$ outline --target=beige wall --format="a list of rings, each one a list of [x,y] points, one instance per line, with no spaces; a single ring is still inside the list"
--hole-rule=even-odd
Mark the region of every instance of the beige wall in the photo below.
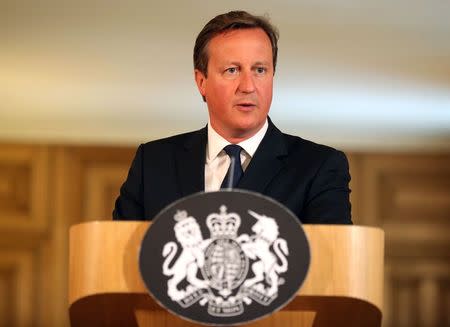
[[[194,84],[192,55],[195,38],[205,23],[215,15],[240,7],[256,14],[268,14],[280,31],[279,52],[274,88],[274,97],[270,114],[277,126],[284,131],[333,146],[362,150],[392,148],[399,150],[450,149],[450,21],[446,13],[450,12],[450,2],[441,0],[375,1],[351,1],[307,0],[285,1],[264,0],[192,1],[131,0],[127,1],[79,0],[51,0],[29,1],[1,0],[0,6],[0,140],[85,144],[131,144],[203,127],[207,120],[207,110]]]
[[[0,145],[0,318],[0,326],[53,326],[57,327],[68,326],[67,313],[67,285],[68,229],[73,224],[84,221],[103,219],[110,219],[113,202],[124,179],[135,150],[131,147],[4,144]],[[448,326],[450,319],[450,264],[448,251],[450,243],[450,153],[387,153],[347,152],[351,164],[353,217],[355,223],[382,227],[386,233],[385,315],[384,326],[400,327],[405,326]]]

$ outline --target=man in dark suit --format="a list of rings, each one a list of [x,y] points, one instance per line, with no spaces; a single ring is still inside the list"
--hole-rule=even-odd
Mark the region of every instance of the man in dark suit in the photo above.
[[[195,78],[199,91],[208,107],[209,119],[207,127],[197,131],[150,142],[139,147],[126,180],[122,187],[113,212],[113,218],[130,220],[151,219],[162,209],[173,201],[197,192],[218,190],[231,179],[236,188],[258,192],[273,198],[291,209],[303,223],[326,223],[351,224],[351,210],[348,185],[350,178],[347,160],[344,154],[340,151],[280,132],[268,117],[272,99],[273,79],[276,65],[278,32],[265,18],[252,15],[242,11],[233,11],[213,18],[198,35],[194,49]]]

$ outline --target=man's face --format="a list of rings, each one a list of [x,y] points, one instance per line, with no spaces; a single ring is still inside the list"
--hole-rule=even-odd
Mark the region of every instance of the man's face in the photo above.
[[[269,112],[272,99],[273,77],[274,73],[271,43],[265,32],[259,28],[232,30],[218,35],[210,40],[208,47],[209,60],[207,78],[199,70],[195,71],[196,82],[200,92],[206,99],[211,125],[221,136],[234,143],[253,136],[263,125]]]

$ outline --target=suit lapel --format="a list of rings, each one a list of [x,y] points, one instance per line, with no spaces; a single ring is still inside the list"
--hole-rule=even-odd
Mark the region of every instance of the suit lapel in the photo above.
[[[206,152],[207,133],[207,129],[204,128],[192,134],[176,151],[176,159],[177,175],[182,196],[186,196],[198,192],[204,191],[204,176]]]
[[[287,155],[287,150],[283,135],[273,124],[269,118],[269,127],[263,139],[237,187],[261,193],[263,193],[267,186],[285,165],[284,160]],[[182,197],[195,193],[204,191],[205,187],[204,182],[204,176],[206,152],[207,134],[207,127],[193,133],[181,146],[177,147],[175,152],[177,175]]]
[[[287,154],[287,150],[283,135],[273,124],[269,118],[269,127],[255,154],[245,172],[241,180],[237,186],[239,188],[263,193],[267,186],[283,167],[284,163],[283,159]]]

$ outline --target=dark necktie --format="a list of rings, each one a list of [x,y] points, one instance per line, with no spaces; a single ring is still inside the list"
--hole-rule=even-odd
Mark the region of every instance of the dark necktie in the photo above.
[[[221,185],[221,188],[229,188],[229,187],[233,188],[237,185],[243,174],[243,170],[241,164],[240,154],[242,149],[239,145],[231,144],[224,147],[224,150],[230,158],[231,162],[230,161],[230,166],[226,175]],[[230,184],[230,179],[232,179],[232,184]],[[234,164],[232,163],[234,159]]]

